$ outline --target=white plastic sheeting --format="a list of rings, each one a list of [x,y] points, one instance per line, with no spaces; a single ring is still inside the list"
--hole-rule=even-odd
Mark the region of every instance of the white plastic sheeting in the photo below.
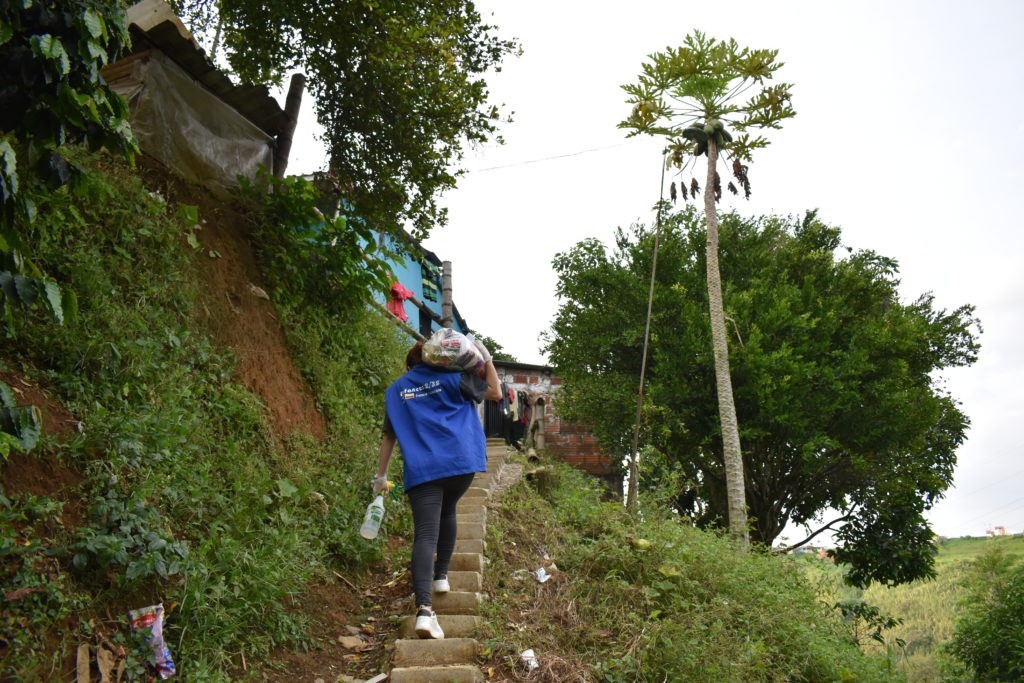
[[[135,61],[130,71],[110,82],[110,86],[127,100],[131,107],[130,123],[142,151],[166,164],[187,180],[205,185],[216,191],[223,191],[238,185],[237,178],[240,174],[253,179],[260,164],[272,169],[273,153],[272,138],[235,110],[206,89],[161,52],[153,50]]]

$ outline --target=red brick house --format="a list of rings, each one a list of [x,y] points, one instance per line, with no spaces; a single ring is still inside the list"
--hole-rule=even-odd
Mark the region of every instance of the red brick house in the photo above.
[[[503,421],[500,404],[488,401],[485,413],[485,430],[488,436],[501,436],[525,446],[534,446],[539,450],[544,449],[559,459],[601,479],[615,479],[619,477],[618,468],[613,458],[604,453],[586,426],[569,423],[558,415],[558,391],[563,383],[551,367],[495,360],[494,364],[506,392],[511,391],[518,405],[513,417],[518,426],[510,432],[507,428],[507,418]]]

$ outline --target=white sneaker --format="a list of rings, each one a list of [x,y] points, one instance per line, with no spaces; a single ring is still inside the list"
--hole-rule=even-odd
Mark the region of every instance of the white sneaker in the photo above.
[[[442,578],[433,580],[432,589],[434,593],[446,593],[450,592],[450,585],[446,575]]]
[[[430,608],[420,608],[417,614],[415,625],[415,633],[422,639],[444,639],[444,633],[439,624],[436,613]]]

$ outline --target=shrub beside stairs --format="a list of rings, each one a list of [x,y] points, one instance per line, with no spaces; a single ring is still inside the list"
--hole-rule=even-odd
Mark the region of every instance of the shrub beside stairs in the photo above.
[[[472,636],[480,624],[479,610],[482,598],[487,504],[498,483],[498,478],[505,463],[506,445],[502,439],[487,439],[488,472],[476,476],[472,486],[460,501],[457,509],[458,521],[457,540],[448,575],[452,592],[433,595],[433,606],[445,635],[443,640],[419,639],[414,630],[415,616],[406,617],[401,623],[399,637],[396,641],[390,677],[391,683],[476,683],[484,681],[484,675],[475,663],[481,648],[480,643]]]

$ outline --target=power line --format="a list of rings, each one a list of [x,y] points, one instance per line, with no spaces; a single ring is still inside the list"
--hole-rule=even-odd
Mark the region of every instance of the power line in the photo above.
[[[1005,483],[1008,480],[1013,479],[1024,474],[1024,470],[1005,476],[1001,476],[998,480],[974,489],[968,492],[962,492],[958,491],[958,494],[964,496],[969,496],[996,485]],[[951,490],[958,490],[955,484],[951,488]]]
[[[472,170],[467,170],[467,173],[477,173],[516,167],[577,156],[585,154],[617,148],[629,145],[634,143],[639,139],[634,139],[625,142],[599,147],[591,148],[569,153],[539,158],[524,161]]]
[[[1006,508],[1010,507],[1024,500],[1024,496],[1013,500],[996,508],[975,517],[964,523],[966,524],[970,524],[985,518],[990,517],[1002,511]],[[1010,512],[1014,512],[1016,508],[1010,510]],[[1005,512],[1001,514],[1009,514]]]

